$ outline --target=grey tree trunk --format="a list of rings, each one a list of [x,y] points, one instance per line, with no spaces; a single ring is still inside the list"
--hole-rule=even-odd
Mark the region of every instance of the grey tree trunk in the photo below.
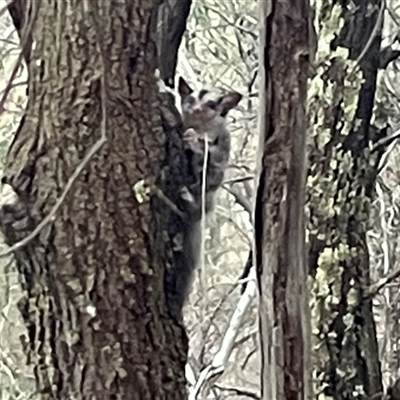
[[[183,176],[178,139],[179,118],[174,112],[170,96],[159,96],[155,74],[157,59],[154,32],[155,13],[160,2],[104,1],[14,1],[9,8],[22,40],[27,38],[23,53],[29,69],[29,99],[27,109],[9,151],[3,181],[18,197],[2,208],[2,229],[10,246],[27,237],[51,212],[55,216],[31,240],[16,249],[15,254],[25,296],[20,306],[28,331],[27,350],[29,361],[34,364],[39,392],[47,399],[186,399],[184,371],[188,341],[179,322],[170,318],[165,302],[164,280],[165,268],[172,262],[171,211],[166,202],[152,196],[156,182],[163,192],[176,193],[180,182],[171,176],[178,169]],[[164,77],[172,73],[163,69]],[[54,207],[60,205],[56,213]]]
[[[260,143],[261,166],[255,213],[256,261],[260,292],[260,327],[262,363],[262,398],[270,400],[308,399],[310,388],[308,374],[309,341],[307,291],[307,274],[305,266],[304,210],[306,169],[305,162],[307,119],[306,111],[307,97],[307,82],[309,66],[309,0],[273,0],[269,2],[261,2],[263,28],[261,40],[262,83],[261,88],[261,123],[262,139]]]

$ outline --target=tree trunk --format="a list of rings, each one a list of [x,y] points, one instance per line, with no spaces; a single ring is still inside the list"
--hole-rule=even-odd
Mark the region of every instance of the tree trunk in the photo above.
[[[316,75],[311,83],[310,112],[311,135],[310,140],[310,167],[308,185],[310,222],[309,227],[310,244],[309,265],[310,271],[315,278],[313,289],[313,305],[315,353],[315,374],[318,379],[316,391],[336,400],[370,398],[382,391],[381,376],[375,326],[372,310],[372,299],[368,296],[369,276],[369,257],[366,239],[373,186],[382,149],[371,151],[378,139],[385,135],[386,130],[379,130],[371,125],[376,87],[376,79],[380,61],[380,43],[384,3],[379,0],[359,0],[356,7],[347,7],[346,1],[327,8],[320,2],[315,2],[322,46],[318,53]],[[326,45],[327,38],[332,41]]]
[[[262,367],[262,387],[263,399],[273,400],[306,399],[309,393],[308,368],[308,315],[304,241],[305,152],[307,121],[306,111],[307,93],[307,80],[309,64],[309,0],[274,0],[261,3],[263,23],[261,60],[264,64],[262,74],[261,122],[262,138],[260,150],[262,154],[260,177],[255,209],[256,259],[260,291],[260,316]]]
[[[172,153],[178,120],[159,99],[155,74],[157,55],[152,35],[154,15],[160,2],[104,1],[34,1],[24,3],[17,0],[12,16],[20,33],[32,23],[29,36],[35,44],[34,49],[23,50],[29,67],[29,101],[24,117],[9,151],[3,183],[18,196],[2,208],[2,228],[9,244],[13,245],[24,238],[50,214],[53,218],[36,230],[37,235],[16,248],[15,254],[25,295],[20,307],[28,330],[27,350],[29,361],[34,364],[38,387],[44,398],[69,399],[186,399],[184,368],[186,359],[187,339],[179,323],[170,318],[165,305],[164,280],[165,266],[170,258],[172,240],[165,240],[165,232],[169,234],[172,210],[158,199],[150,202],[150,196],[161,175],[167,175],[168,184],[174,184],[171,173],[180,169],[179,149]],[[176,193],[178,188],[171,186],[166,191]],[[175,167],[167,168],[173,155]],[[165,130],[175,135],[167,138]]]

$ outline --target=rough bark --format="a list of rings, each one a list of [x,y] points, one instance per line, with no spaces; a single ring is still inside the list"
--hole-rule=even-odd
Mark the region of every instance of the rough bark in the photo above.
[[[37,7],[37,16],[30,33],[36,49],[26,52],[29,61],[29,102],[24,117],[9,151],[3,183],[11,186],[19,199],[2,208],[2,229],[10,246],[26,237],[51,211],[83,159],[104,135],[105,141],[74,181],[55,217],[37,236],[14,252],[26,296],[19,305],[28,330],[27,350],[29,361],[34,364],[38,387],[44,398],[71,399],[181,399],[186,398],[184,370],[188,341],[181,326],[169,317],[165,304],[164,281],[165,265],[172,262],[171,218],[177,218],[168,203],[157,197],[149,200],[156,183],[173,198],[179,184],[171,176],[179,169],[180,155],[178,139],[179,123],[168,94],[158,95],[155,71],[157,58],[151,23],[159,1],[132,2],[76,1],[34,1],[25,3],[27,8]],[[20,2],[13,15],[14,21],[20,21],[19,30],[26,24],[24,4]]]
[[[306,113],[307,91],[307,80],[309,64],[309,0],[274,0],[269,3],[269,9],[264,9],[266,2],[261,2],[264,29],[261,34],[262,44],[263,79],[261,105],[261,122],[262,138],[260,148],[262,155],[259,185],[257,193],[255,214],[256,260],[260,292],[260,318],[262,366],[262,398],[270,400],[307,399],[309,390],[308,377],[308,318],[304,240],[305,152],[307,121]]]
[[[310,111],[310,167],[308,183],[309,234],[310,240],[309,268],[315,278],[313,289],[313,315],[315,350],[315,372],[317,379],[316,391],[337,400],[370,398],[382,391],[382,387],[375,326],[372,311],[372,300],[368,297],[369,275],[369,258],[366,240],[373,184],[381,151],[371,151],[375,141],[386,132],[371,125],[380,55],[382,0],[354,1],[356,8],[346,1],[333,5],[326,1],[316,3],[318,23],[320,30],[321,43],[328,38],[332,38],[330,43],[319,49],[315,76],[311,84]]]

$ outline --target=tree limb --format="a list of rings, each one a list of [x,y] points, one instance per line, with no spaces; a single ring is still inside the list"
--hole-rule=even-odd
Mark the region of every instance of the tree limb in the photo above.
[[[166,85],[172,88],[174,87],[174,80],[177,61],[178,50],[184,33],[186,29],[186,23],[190,10],[192,0],[165,0],[158,10],[157,25],[158,66],[160,71],[160,77]]]

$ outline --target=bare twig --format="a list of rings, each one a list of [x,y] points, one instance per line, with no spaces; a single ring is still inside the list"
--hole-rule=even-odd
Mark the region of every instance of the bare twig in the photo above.
[[[38,10],[38,6],[36,2],[32,2],[32,7],[36,7],[33,13],[33,15],[30,19],[27,26],[24,29],[23,36],[21,40],[21,50],[19,54],[16,62],[11,73],[10,77],[4,90],[0,102],[0,115],[4,109],[4,105],[7,99],[9,93],[13,87],[13,82],[19,68],[22,64],[22,60],[24,56],[24,50],[27,45],[29,40],[29,36],[32,30],[34,22],[35,23]]]
[[[239,183],[255,179],[253,175],[250,175],[246,176],[238,177],[223,181],[225,185],[230,184]]]
[[[164,194],[160,188],[156,187],[155,186],[152,190],[152,193],[158,197],[161,200],[176,214],[183,219],[185,218],[185,216],[183,212]]]
[[[247,199],[245,195],[242,194],[236,190],[225,185],[223,185],[223,188],[231,194],[233,195],[237,203],[243,207],[249,214],[251,219],[252,217],[252,206],[251,202]]]
[[[258,391],[253,391],[249,389],[245,388],[236,387],[224,386],[219,384],[215,384],[215,387],[221,390],[235,393],[237,395],[241,396],[245,396],[249,398],[256,399],[256,400],[261,399],[261,393]]]
[[[246,288],[238,303],[222,342],[218,352],[214,357],[212,361],[201,373],[196,383],[189,396],[189,400],[195,400],[198,394],[199,394],[206,382],[223,373],[224,370],[233,348],[245,315],[252,301],[256,296],[257,292],[256,279],[255,280],[256,273],[254,267],[253,268],[249,275],[253,278],[249,283]]]
[[[371,150],[371,153],[373,153],[382,149],[383,148],[388,146],[393,142],[400,138],[400,129],[396,131],[391,135],[380,140],[375,144]]]
[[[210,332],[212,325],[218,314],[218,313],[222,308],[222,306],[228,299],[234,291],[236,289],[236,285],[234,285],[219,299],[218,303],[213,310],[211,314],[207,319],[203,325],[203,327],[201,330],[201,349],[200,353],[199,360],[202,360],[206,347],[205,347],[209,332]]]
[[[385,277],[381,279],[377,282],[369,287],[368,294],[371,297],[376,295],[382,289],[387,285],[394,281],[395,280],[399,277],[400,277],[400,268],[397,269],[390,273]]]

